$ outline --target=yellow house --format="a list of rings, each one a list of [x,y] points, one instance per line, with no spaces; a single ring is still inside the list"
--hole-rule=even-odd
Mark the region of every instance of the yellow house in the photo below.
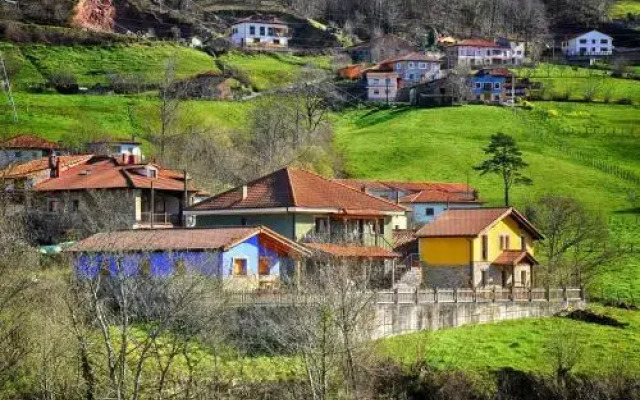
[[[416,234],[418,238],[420,258],[425,268],[424,272],[427,285],[434,287],[530,287],[532,283],[532,268],[538,263],[534,257],[534,245],[537,240],[543,239],[543,235],[521,214],[513,208],[450,209],[439,215],[434,221],[423,226]]]

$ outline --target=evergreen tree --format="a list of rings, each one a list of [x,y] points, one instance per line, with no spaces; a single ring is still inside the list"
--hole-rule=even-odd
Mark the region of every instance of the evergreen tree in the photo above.
[[[519,172],[529,166],[522,158],[522,153],[514,139],[510,136],[503,133],[492,134],[490,145],[483,149],[488,158],[479,165],[473,168],[483,175],[490,173],[499,175],[503,178],[505,207],[510,205],[509,193],[512,186],[520,184],[523,185],[530,185],[533,181]]]

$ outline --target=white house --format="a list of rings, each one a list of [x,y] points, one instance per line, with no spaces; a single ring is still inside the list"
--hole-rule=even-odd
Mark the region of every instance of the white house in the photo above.
[[[141,161],[144,157],[140,142],[132,141],[95,141],[87,145],[88,151],[97,155],[107,156],[125,159],[129,162],[130,160]]]
[[[395,72],[389,71],[371,70],[366,72],[367,90],[367,100],[372,101],[384,101],[391,102],[395,101],[398,92],[399,74]]]
[[[401,82],[401,86],[408,86],[420,83],[426,81],[430,81],[438,79],[442,77],[440,61],[440,57],[433,55],[426,55],[415,52],[405,56],[386,61],[381,64],[384,68],[389,64],[389,69],[393,69],[399,75]]]
[[[259,15],[255,15],[235,22],[232,26],[231,41],[237,46],[252,49],[266,49],[275,50],[288,48],[289,32],[287,23],[275,17],[270,17]]]
[[[519,65],[523,63],[525,55],[525,46],[524,42],[514,42],[499,38],[496,42],[482,39],[465,39],[447,48],[448,68],[454,68],[459,65],[472,68],[483,68],[488,66],[507,65]]]
[[[569,37],[562,42],[562,52],[566,57],[587,56],[609,56],[613,54],[614,46],[612,37],[593,29],[592,31]]]
[[[56,154],[60,154],[60,146],[56,143],[44,139],[29,135],[19,135],[2,142],[0,142],[0,168],[12,164],[19,164]]]

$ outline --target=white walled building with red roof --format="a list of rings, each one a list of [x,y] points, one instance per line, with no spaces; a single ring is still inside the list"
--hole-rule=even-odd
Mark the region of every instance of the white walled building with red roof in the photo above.
[[[253,16],[236,21],[231,28],[231,40],[236,46],[249,49],[254,49],[279,50],[288,48],[289,34],[288,24],[284,21],[278,18],[272,16],[258,15]]]
[[[18,135],[0,143],[0,168],[4,167],[10,164],[18,164],[42,158],[60,152],[61,149],[59,144],[31,135]]]
[[[489,66],[508,65],[520,65],[524,62],[525,52],[525,46],[523,42],[518,42],[501,39],[496,41],[492,41],[484,39],[465,39],[451,46],[447,47],[447,68],[452,69],[461,66],[475,69]]]

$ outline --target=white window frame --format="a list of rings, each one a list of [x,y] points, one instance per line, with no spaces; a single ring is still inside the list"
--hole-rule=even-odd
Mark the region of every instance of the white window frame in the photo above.
[[[495,82],[493,86],[494,89],[501,89],[501,85],[500,82]]]
[[[421,62],[418,64],[418,68],[421,69],[422,69],[426,70],[427,68],[427,63],[425,62]]]
[[[415,66],[414,62],[410,62],[412,61],[408,62],[408,69],[414,69],[415,67]]]
[[[396,70],[402,70],[403,68],[402,69],[402,64],[401,62],[397,62],[395,66],[396,68]]]

